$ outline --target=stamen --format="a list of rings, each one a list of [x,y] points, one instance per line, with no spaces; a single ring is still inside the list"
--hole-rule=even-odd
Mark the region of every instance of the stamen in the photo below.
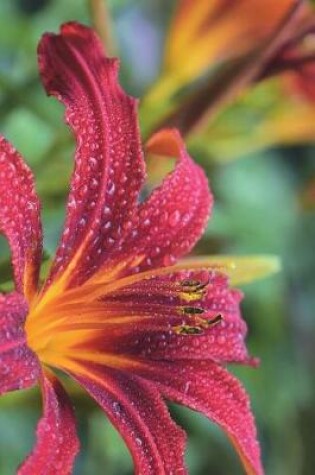
[[[186,287],[187,287],[186,291],[193,292],[197,292],[203,289],[208,285],[209,281],[203,282],[202,282],[195,280],[190,279],[186,279],[181,282],[181,285],[184,291]]]
[[[194,335],[200,335],[204,334],[204,331],[220,323],[223,319],[222,314],[219,314],[214,317],[210,319],[205,319],[198,317],[194,319],[194,324],[191,325],[186,323],[179,325],[173,327],[174,332],[179,335],[187,335],[185,336]]]
[[[199,307],[182,307],[181,310],[182,313],[190,315],[203,314],[205,310]]]
[[[204,331],[201,327],[197,326],[193,326],[187,325],[183,324],[185,325],[181,325],[173,327],[174,332],[180,335],[200,335],[204,333]]]
[[[223,318],[222,314],[218,314],[218,315],[211,319],[206,320],[208,327],[217,325],[218,324],[223,320]]]
[[[209,284],[209,280],[203,282],[191,279],[186,279],[179,283],[181,287],[180,296],[183,300],[188,302],[195,301],[200,299],[204,296],[206,292],[206,288]]]

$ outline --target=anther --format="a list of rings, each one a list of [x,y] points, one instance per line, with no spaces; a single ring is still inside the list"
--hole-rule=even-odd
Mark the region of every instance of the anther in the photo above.
[[[209,283],[209,281],[203,282],[202,282],[195,280],[186,279],[181,282],[182,290],[190,292],[199,292],[205,288]]]
[[[180,335],[200,335],[204,333],[204,331],[201,327],[197,326],[184,325],[180,325],[178,326],[173,328],[175,332],[176,333]]]
[[[179,335],[187,335],[185,336],[194,335],[203,335],[204,331],[218,324],[223,320],[223,315],[219,314],[214,317],[210,319],[205,319],[198,317],[195,318],[194,325],[184,324],[179,325],[173,327],[174,332]]]
[[[182,313],[190,315],[194,315],[203,314],[205,310],[199,307],[192,307],[186,306],[188,307],[182,307],[181,309]]]
[[[223,318],[222,314],[219,314],[214,317],[215,318],[209,319],[207,321],[207,325],[212,327],[213,326],[214,326],[220,323],[223,319]]]

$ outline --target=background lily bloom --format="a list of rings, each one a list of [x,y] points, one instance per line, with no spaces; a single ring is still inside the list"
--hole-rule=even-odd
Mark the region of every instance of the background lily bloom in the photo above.
[[[229,76],[237,76],[240,64],[244,70],[244,59],[254,54],[257,64],[260,60],[260,49],[281,27],[291,9],[295,8],[297,4],[296,0],[283,0],[276,2],[269,0],[255,0],[248,2],[241,0],[233,0],[229,2],[225,0],[206,1],[178,0],[170,27],[166,39],[161,74],[153,86],[146,95],[144,104],[158,109],[161,99],[169,107],[160,113],[167,115],[171,112],[175,115],[177,107],[183,108],[183,101],[178,100],[182,93],[183,99],[195,94],[188,87],[197,82],[197,91],[204,88],[205,81],[209,83],[209,88],[219,74],[220,82],[225,81],[225,89],[229,88],[228,78],[220,78],[221,69],[228,67]],[[202,99],[209,107],[212,99],[212,94],[208,90]],[[176,119],[180,120],[181,112]],[[230,63],[233,68],[229,70]],[[193,114],[198,114],[194,109]]]
[[[153,128],[163,126],[176,126],[186,135],[207,133],[199,137],[199,142],[218,142],[218,146],[214,145],[213,150],[218,156],[227,155],[224,146],[227,136],[230,141],[228,145],[236,155],[246,149],[261,148],[280,143],[296,143],[314,140],[314,98],[313,83],[315,58],[313,43],[315,18],[312,6],[305,0],[282,0],[278,2],[255,0],[248,2],[242,0],[206,2],[178,1],[166,41],[161,75],[147,94],[142,115],[147,119],[151,107],[158,111],[154,117],[145,121]],[[227,119],[222,132],[221,126],[225,108],[230,117],[229,105],[252,102],[256,107],[255,113],[259,117],[261,112],[255,100],[255,84],[266,83],[266,88],[258,96],[264,94],[273,107],[252,125],[249,138],[247,129],[245,133],[247,141],[242,139],[236,120],[231,125]],[[275,76],[275,85],[263,80]],[[273,101],[275,86],[278,90],[277,102]],[[190,50],[189,61],[185,58]],[[192,138],[198,142],[198,135]]]
[[[199,78],[202,74],[208,72],[212,68],[230,59],[238,57],[256,49],[278,26],[294,3],[294,0],[281,0],[277,2],[270,0],[253,0],[249,2],[241,0],[216,0],[212,1],[202,0],[198,2],[191,0],[178,0],[166,41],[163,61],[161,82],[157,82],[157,89],[152,91],[152,95],[160,93],[162,97],[172,94],[184,86]]]
[[[100,405],[126,441],[139,474],[186,473],[184,458],[185,433],[172,421],[162,397],[201,412],[223,428],[238,451],[247,473],[262,474],[262,469],[256,431],[247,396],[241,385],[224,367],[226,363],[255,363],[248,355],[244,342],[246,326],[240,314],[241,293],[229,287],[226,271],[234,282],[261,275],[272,266],[272,261],[264,260],[231,261],[217,258],[172,265],[189,252],[204,230],[212,204],[212,198],[205,175],[189,156],[177,130],[164,130],[153,136],[146,147],[154,153],[178,158],[175,169],[147,199],[139,203],[139,193],[145,177],[144,161],[140,141],[135,100],[125,94],[117,82],[117,62],[104,56],[100,42],[91,29],[75,23],[63,25],[60,35],[45,34],[39,45],[39,65],[46,92],[61,100],[66,106],[66,120],[76,135],[77,146],[66,219],[60,243],[46,281],[42,287],[37,287],[42,248],[39,199],[35,193],[32,174],[19,155],[5,139],[0,140],[0,225],[11,246],[16,291],[1,296],[0,359],[0,393],[41,384],[44,412],[37,429],[37,443],[32,453],[18,470],[21,475],[47,473],[69,474],[78,448],[73,411],[62,386],[51,369],[61,370],[74,378]]]

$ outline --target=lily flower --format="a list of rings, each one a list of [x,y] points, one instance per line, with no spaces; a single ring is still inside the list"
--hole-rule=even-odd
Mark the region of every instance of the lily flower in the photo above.
[[[248,474],[263,474],[259,446],[248,397],[242,386],[224,367],[228,363],[255,364],[245,346],[246,325],[240,314],[241,292],[229,287],[228,274],[233,282],[241,282],[264,274],[274,266],[273,261],[216,257],[184,261],[175,265],[176,261],[188,253],[204,231],[212,205],[212,198],[204,172],[189,156],[179,133],[171,129],[158,132],[148,142],[147,149],[154,153],[178,158],[176,167],[146,200],[139,199],[145,176],[145,167],[137,119],[137,102],[122,90],[117,81],[118,61],[106,57],[99,39],[91,29],[74,22],[62,26],[60,34],[45,34],[39,45],[39,66],[45,90],[65,104],[65,118],[76,138],[75,164],[62,237],[46,281],[41,285],[38,278],[42,252],[42,235],[39,199],[35,191],[32,174],[20,155],[3,137],[0,143],[0,228],[10,243],[16,290],[0,296],[0,393],[40,385],[43,396],[43,415],[37,427],[37,442],[32,452],[19,469],[19,475],[70,474],[79,447],[73,410],[56,372],[62,371],[80,384],[101,407],[124,439],[133,457],[136,473],[141,475],[187,473],[184,460],[185,433],[170,417],[164,398],[201,412],[224,430],[238,452]]]
[[[280,0],[276,2],[269,0],[254,0],[248,3],[241,0],[235,0],[228,2],[224,0],[215,0],[211,2],[204,0],[197,2],[193,0],[178,0],[172,21],[166,39],[161,80],[156,84],[160,85],[153,94],[165,96],[169,90],[175,91],[195,80],[212,67],[229,59],[243,55],[254,49],[273,32],[293,4],[295,0]],[[193,53],[186,59],[189,51]]]
[[[179,127],[192,147],[196,146],[214,161],[221,163],[270,147],[315,142],[315,109],[314,105],[315,91],[314,84],[315,72],[314,27],[315,23],[314,8],[302,0],[295,5],[269,42],[258,52],[232,62],[212,79],[193,94],[180,102],[171,114],[160,122],[161,127]],[[243,120],[238,120],[241,109]]]
[[[144,105],[149,109],[154,107],[159,114],[160,118],[176,112],[178,104],[177,98],[194,95],[194,88],[198,94],[199,88],[203,89],[205,82],[211,84],[216,78],[220,71],[231,64],[232,68],[228,75],[237,74],[240,60],[250,55],[259,56],[261,48],[269,38],[273,37],[291,10],[297,6],[298,0],[280,0],[276,2],[269,0],[253,0],[249,2],[241,0],[233,0],[229,2],[225,0],[201,0],[197,2],[193,0],[177,0],[173,17],[166,38],[161,70],[161,74],[146,95]],[[196,88],[189,87],[196,82]],[[224,78],[218,78],[221,83]]]
[[[247,150],[281,144],[314,141],[314,73],[315,65],[314,43],[315,19],[313,6],[306,0],[283,0],[276,2],[257,0],[250,2],[217,0],[212,2],[202,1],[178,0],[166,41],[161,76],[146,95],[142,112],[148,131],[161,127],[179,127],[182,133],[202,145],[209,142],[212,156],[218,149],[218,161],[225,154],[226,144],[237,155]],[[262,94],[272,98],[273,107],[252,129],[249,137],[246,127],[244,140],[238,128],[238,121],[226,121],[230,139],[216,130],[224,120],[224,110],[231,117],[230,109],[235,103],[247,105],[255,96],[256,84],[267,84]],[[274,103],[274,83],[278,83],[278,100]],[[259,117],[261,112],[258,104],[254,116]],[[186,60],[188,50],[194,53]],[[269,77],[275,78],[269,88]],[[218,141],[214,151],[211,145]],[[156,114],[149,113],[153,107]]]

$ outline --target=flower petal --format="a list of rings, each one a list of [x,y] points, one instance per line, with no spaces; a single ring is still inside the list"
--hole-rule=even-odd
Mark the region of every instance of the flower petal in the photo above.
[[[260,452],[254,419],[251,412],[249,399],[245,391],[238,381],[223,368],[213,362],[197,361],[184,361],[172,363],[162,362],[151,363],[149,369],[140,365],[136,371],[139,375],[156,383],[159,391],[168,399],[200,412],[217,424],[226,432],[239,454],[247,474],[254,475],[261,475],[263,471],[260,458]]]
[[[33,176],[30,170],[16,150],[4,138],[0,136],[0,232],[4,233],[8,239],[11,249],[16,287],[18,291],[25,294],[28,298],[32,296],[36,289],[42,252],[42,234],[40,218],[40,204],[34,188],[34,183]]]
[[[244,340],[247,332],[247,326],[241,315],[239,306],[242,295],[238,290],[229,288],[228,281],[224,275],[214,272],[187,272],[182,271],[141,281],[119,290],[104,299],[103,321],[104,329],[96,331],[76,345],[76,352],[97,351],[98,354],[107,353],[119,356],[129,355],[132,359],[163,360],[175,361],[184,359],[207,360],[222,362],[235,362],[253,365],[255,361],[248,355]],[[202,291],[191,292],[185,288],[185,282],[196,282],[196,287]],[[93,318],[95,325],[97,319]],[[74,317],[77,321],[80,317]]]
[[[19,389],[23,389],[32,386],[37,382],[40,372],[40,367],[39,362],[36,356],[27,346],[25,333],[23,328],[28,309],[27,303],[22,295],[15,292],[5,295],[0,295],[0,394]]]
[[[60,35],[48,34],[43,36],[39,46],[39,65],[44,85],[48,94],[55,96],[66,105],[66,120],[73,130],[77,141],[75,160],[75,169],[73,174],[64,230],[50,276],[50,280],[64,269],[74,259],[75,264],[68,269],[71,275],[72,285],[81,283],[103,263],[109,253],[118,246],[124,233],[123,224],[132,218],[144,176],[144,164],[138,128],[136,101],[124,93],[117,81],[118,60],[106,58],[101,42],[90,28],[74,23],[69,23],[62,26]]]
[[[212,198],[207,179],[202,169],[191,159],[177,130],[170,129],[160,131],[151,138],[147,145],[147,150],[156,154],[178,158],[176,169],[166,177],[160,187],[153,191],[147,200],[140,204],[135,219],[129,223],[130,232],[125,238],[121,248],[112,254],[111,258],[113,262],[126,262],[125,273],[137,272],[152,268],[174,264],[176,260],[185,255],[190,251],[201,236],[206,226],[212,206]],[[91,281],[95,282],[99,279],[99,275],[95,275]]]
[[[50,373],[46,372],[43,376],[42,383],[42,388],[44,404],[44,414],[37,427],[37,443],[30,456],[27,458],[18,471],[18,475],[32,475],[36,474],[55,475],[69,475],[73,466],[74,460],[79,448],[79,444],[77,439],[75,423],[73,411],[67,395],[58,380]]]
[[[136,474],[141,475],[149,475],[153,474],[166,475],[174,473],[183,475],[187,473],[183,459],[185,439],[185,434],[171,419],[166,406],[154,386],[141,378],[132,376],[119,371],[86,363],[82,366],[78,366],[79,373],[74,376],[79,382],[101,406],[124,439],[132,455],[134,461]]]

